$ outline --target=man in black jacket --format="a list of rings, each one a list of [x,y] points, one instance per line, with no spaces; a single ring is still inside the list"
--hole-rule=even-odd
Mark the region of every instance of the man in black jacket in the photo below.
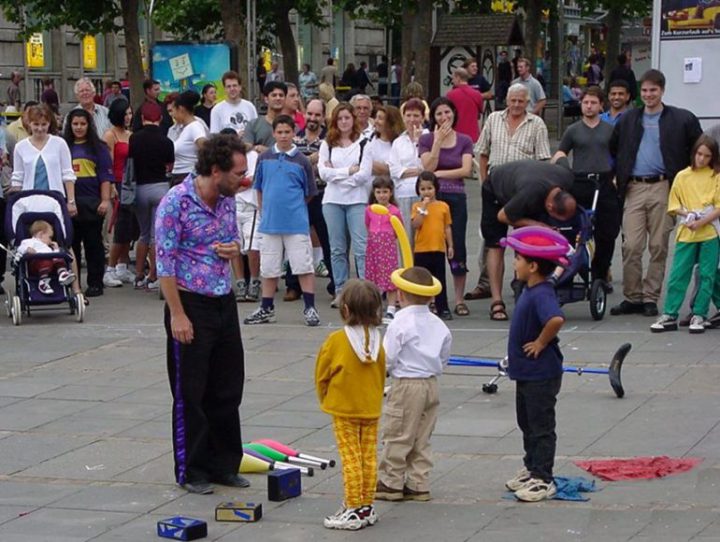
[[[616,177],[618,192],[624,202],[622,227],[624,236],[622,249],[623,259],[623,292],[625,300],[610,310],[613,315],[639,313],[647,316],[658,315],[657,305],[664,277],[669,235],[673,227],[673,222],[666,212],[670,186],[676,174],[689,165],[691,148],[702,132],[698,119],[690,111],[663,104],[665,78],[662,72],[653,69],[646,72],[641,79],[641,97],[645,107],[627,111],[616,124],[610,143],[610,151],[616,160]],[[647,274],[643,279],[642,258],[647,244],[650,256]]]

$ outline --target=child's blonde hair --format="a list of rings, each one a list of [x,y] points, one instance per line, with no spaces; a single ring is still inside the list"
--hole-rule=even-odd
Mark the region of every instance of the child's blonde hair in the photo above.
[[[344,286],[341,294],[339,303],[341,316],[346,325],[379,326],[382,322],[381,312],[382,306],[382,296],[380,291],[374,283],[365,280],[351,279]]]
[[[35,237],[38,233],[48,231],[52,233],[53,229],[52,225],[48,222],[43,220],[37,220],[31,224],[29,232],[32,237]]]

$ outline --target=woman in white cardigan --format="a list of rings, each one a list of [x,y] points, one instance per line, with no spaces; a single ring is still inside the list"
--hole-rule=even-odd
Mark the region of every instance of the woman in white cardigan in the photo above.
[[[349,276],[348,244],[345,230],[350,232],[350,245],[355,258],[356,269],[359,277],[365,278],[365,254],[367,233],[364,219],[365,207],[367,207],[372,178],[367,176],[360,169],[364,147],[368,140],[363,139],[352,105],[343,102],[334,109],[327,137],[320,146],[318,164],[320,178],[327,183],[323,199],[323,215],[328,227],[333,275],[336,296],[331,306],[337,306],[340,293]]]
[[[55,121],[52,113],[45,105],[38,105],[30,108],[27,112],[31,133],[29,137],[17,143],[14,149],[13,170],[11,178],[12,191],[25,190],[50,190],[59,192],[66,196],[69,214],[74,217],[77,213],[77,208],[75,202],[75,189],[74,185],[76,178],[73,170],[71,154],[67,144],[62,138],[49,133]]]

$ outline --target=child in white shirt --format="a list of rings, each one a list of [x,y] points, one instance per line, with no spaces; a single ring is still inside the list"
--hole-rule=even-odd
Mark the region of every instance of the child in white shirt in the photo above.
[[[45,295],[50,295],[54,293],[51,283],[50,274],[57,272],[59,282],[65,286],[71,285],[75,278],[74,272],[68,270],[66,261],[62,258],[48,258],[46,259],[33,259],[28,262],[29,272],[34,276],[39,276],[38,290]],[[31,237],[23,240],[17,250],[18,258],[26,254],[40,254],[61,252],[58,244],[52,240],[54,233],[52,225],[44,220],[37,220],[30,226],[30,233]]]

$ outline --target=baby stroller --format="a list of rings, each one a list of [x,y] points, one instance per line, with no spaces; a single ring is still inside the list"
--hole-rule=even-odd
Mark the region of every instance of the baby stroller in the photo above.
[[[30,227],[35,220],[44,220],[53,226],[55,243],[67,251],[72,244],[72,222],[61,194],[54,191],[31,190],[21,192],[10,197],[7,206],[5,226],[5,235],[8,242],[12,265],[12,272],[15,279],[15,294],[8,291],[6,301],[7,316],[12,318],[14,325],[21,325],[23,314],[30,317],[32,309],[44,309],[52,305],[68,304],[70,314],[75,316],[78,322],[84,321],[85,301],[82,293],[73,293],[71,287],[62,285],[54,273],[50,278],[50,284],[55,293],[45,295],[39,291],[38,283],[40,278],[31,274],[29,270],[29,262],[34,260],[62,258],[70,269],[72,258],[68,252],[38,253],[16,256],[15,250],[23,240],[30,237]]]

